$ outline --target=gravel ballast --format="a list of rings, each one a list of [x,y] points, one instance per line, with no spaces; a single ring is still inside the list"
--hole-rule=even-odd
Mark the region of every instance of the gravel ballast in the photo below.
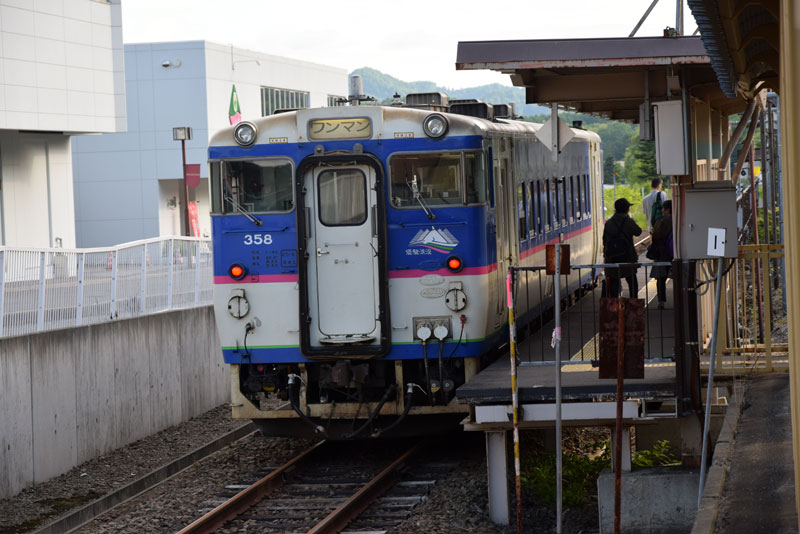
[[[0,501],[0,534],[31,532],[107,493],[117,490],[151,471],[169,463],[245,423],[231,419],[229,407],[219,407],[201,416],[86,463],[55,479],[29,488],[13,498]],[[263,437],[254,433],[215,453],[151,490],[121,505],[81,528],[78,532],[131,534],[176,532],[222,501],[225,486],[231,484],[249,484],[315,442],[304,439]],[[516,531],[515,525],[496,526],[488,520],[484,441],[482,433],[459,433],[451,440],[460,459],[459,466],[446,477],[437,481],[426,502],[418,506],[405,522],[391,530],[390,534],[427,534],[468,532],[492,534],[509,534]],[[523,498],[525,532],[555,532],[555,506],[538,502],[526,494]],[[564,532],[596,532],[596,506],[578,510],[566,510]]]

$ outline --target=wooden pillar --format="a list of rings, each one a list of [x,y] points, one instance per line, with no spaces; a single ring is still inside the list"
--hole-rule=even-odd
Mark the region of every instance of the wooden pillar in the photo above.
[[[780,11],[781,39],[780,62],[780,93],[782,149],[782,167],[784,192],[782,209],[785,217],[784,223],[786,228],[797,228],[800,223],[800,211],[796,209],[785,210],[784,206],[800,206],[800,185],[797,180],[800,167],[800,133],[798,129],[800,122],[800,12],[800,6],[793,0],[781,0]],[[800,354],[797,350],[800,332],[800,232],[785,232],[785,254],[789,343],[792,426],[795,478],[795,487],[800,489]],[[796,507],[800,510],[800,491],[795,491]]]

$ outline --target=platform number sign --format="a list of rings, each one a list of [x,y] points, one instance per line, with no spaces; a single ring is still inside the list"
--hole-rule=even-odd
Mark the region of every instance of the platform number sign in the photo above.
[[[726,228],[709,228],[708,233],[707,254],[712,257],[725,257],[726,232]]]

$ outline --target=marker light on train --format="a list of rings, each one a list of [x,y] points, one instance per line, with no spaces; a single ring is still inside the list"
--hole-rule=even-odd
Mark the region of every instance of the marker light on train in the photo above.
[[[238,144],[242,146],[250,146],[255,142],[257,135],[257,127],[252,123],[245,121],[237,124],[234,130],[233,137]]]
[[[463,266],[462,260],[456,256],[452,256],[447,259],[447,266],[450,271],[454,272],[458,272],[462,270]]]
[[[426,135],[432,138],[440,138],[446,134],[449,126],[447,119],[443,116],[439,114],[431,114],[426,117],[423,122],[423,129]]]
[[[245,269],[242,265],[238,264],[234,264],[229,267],[229,274],[233,279],[238,280],[243,279],[246,273]]]

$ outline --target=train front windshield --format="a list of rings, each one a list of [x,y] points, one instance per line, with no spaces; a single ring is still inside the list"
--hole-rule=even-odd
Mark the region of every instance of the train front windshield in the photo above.
[[[237,213],[237,205],[248,212],[261,213],[272,213],[289,212],[294,208],[293,171],[291,163],[285,160],[230,161],[222,163],[222,176],[218,183],[218,164],[212,165],[212,185],[214,209],[215,213]]]
[[[407,154],[393,156],[390,161],[392,204],[396,207],[419,207],[415,195],[422,199],[429,206],[437,206],[460,205],[482,203],[486,201],[486,181],[483,154],[479,152],[461,153],[449,153]]]

